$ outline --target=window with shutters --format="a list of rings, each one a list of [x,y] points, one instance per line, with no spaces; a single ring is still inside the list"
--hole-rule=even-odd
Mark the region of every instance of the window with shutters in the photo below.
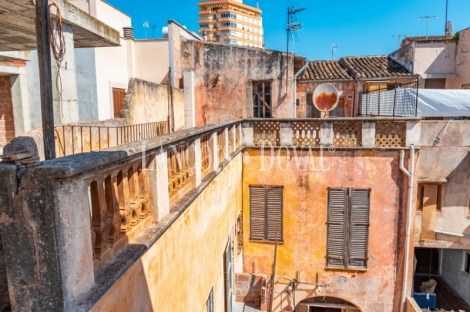
[[[370,189],[341,188],[330,188],[328,196],[327,238],[327,267],[334,268],[359,269],[367,269],[370,201]]]
[[[264,241],[275,242],[277,237],[278,242],[283,241],[283,186],[269,186],[264,185],[260,186],[249,186],[250,196],[250,240],[257,241]]]

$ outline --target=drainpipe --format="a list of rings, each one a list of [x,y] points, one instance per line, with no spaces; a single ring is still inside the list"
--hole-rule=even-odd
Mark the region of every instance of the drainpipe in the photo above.
[[[297,84],[297,79],[300,74],[302,74],[309,65],[309,61],[307,60],[306,64],[300,69],[298,73],[294,75],[294,88],[293,92],[294,94],[294,98],[293,115],[295,119],[296,117],[296,102]]]
[[[405,302],[406,302],[407,287],[408,265],[409,252],[410,242],[411,222],[412,212],[412,200],[414,180],[414,165],[415,149],[413,145],[410,145],[410,168],[408,171],[404,166],[404,152],[402,149],[400,156],[400,168],[405,175],[409,177],[408,195],[407,212],[406,229],[405,246],[404,269],[403,281],[402,294],[402,299],[400,311],[404,311]]]

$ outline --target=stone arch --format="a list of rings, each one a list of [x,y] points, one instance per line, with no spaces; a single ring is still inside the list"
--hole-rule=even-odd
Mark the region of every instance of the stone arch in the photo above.
[[[362,312],[362,310],[356,305],[348,301],[341,298],[328,296],[318,296],[305,299],[300,302],[296,305],[295,312]]]

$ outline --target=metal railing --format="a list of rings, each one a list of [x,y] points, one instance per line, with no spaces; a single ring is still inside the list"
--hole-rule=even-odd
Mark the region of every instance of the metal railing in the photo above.
[[[55,140],[57,157],[61,157],[81,153],[94,151],[119,145],[153,138],[162,135],[169,133],[167,121],[156,122],[132,125],[116,126],[75,125],[60,125],[55,127]]]
[[[364,92],[359,94],[358,109],[358,115],[363,116],[382,116],[405,117],[417,117],[418,89],[417,81],[412,83],[400,85],[396,85],[394,89],[386,90],[380,89],[376,91]]]

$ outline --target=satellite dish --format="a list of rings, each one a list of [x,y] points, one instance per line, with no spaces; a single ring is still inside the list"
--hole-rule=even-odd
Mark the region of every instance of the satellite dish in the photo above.
[[[339,101],[339,94],[337,89],[333,85],[329,84],[320,84],[315,90],[313,96],[314,100],[314,104],[317,109],[324,112],[333,110],[337,105]]]
[[[446,35],[451,35],[453,31],[453,25],[451,21],[448,21],[447,20],[445,29]]]

